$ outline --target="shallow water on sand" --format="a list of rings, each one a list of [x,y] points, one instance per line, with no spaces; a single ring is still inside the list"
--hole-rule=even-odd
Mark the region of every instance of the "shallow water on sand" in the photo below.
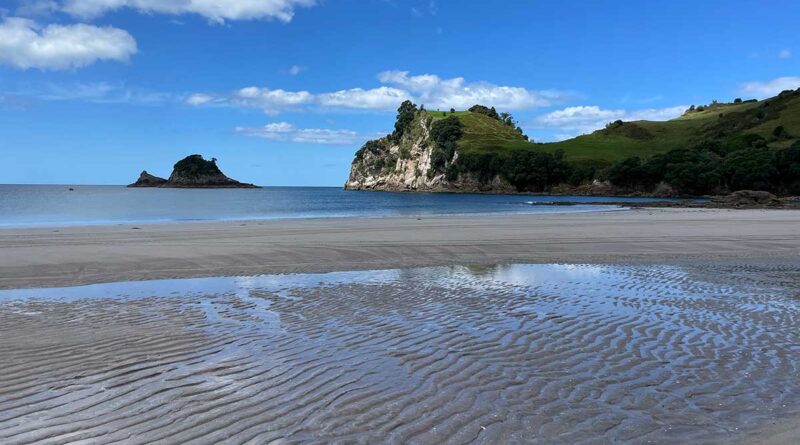
[[[744,266],[727,264],[680,266],[606,266],[516,265],[488,267],[456,267],[119,283],[59,289],[0,291],[0,443],[261,443],[548,443],[722,443],[796,412],[800,390],[800,266],[765,264]]]

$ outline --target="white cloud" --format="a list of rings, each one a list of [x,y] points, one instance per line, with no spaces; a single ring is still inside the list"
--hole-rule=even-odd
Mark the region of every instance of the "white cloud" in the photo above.
[[[318,95],[318,101],[320,105],[333,108],[345,108],[379,110],[392,110],[397,108],[399,104],[410,97],[406,91],[395,88],[385,87],[376,88],[367,90],[359,88],[338,91],[331,93],[326,93]]]
[[[60,9],[60,5],[54,0],[29,0],[21,5],[15,10],[15,15],[26,17],[39,16],[46,16],[56,12]]]
[[[293,65],[288,69],[289,74],[293,75],[297,75],[306,70],[306,68],[302,66],[298,65]]]
[[[267,88],[247,87],[240,90],[234,93],[230,100],[233,105],[241,107],[254,108],[262,109],[266,113],[272,115],[276,114],[284,110],[295,108],[311,103],[314,98],[312,94],[306,91],[288,91],[280,89],[271,90]]]
[[[288,91],[280,89],[273,90],[268,88],[248,87],[236,91],[229,95],[217,95],[202,93],[192,94],[185,99],[186,104],[193,106],[199,106],[218,105],[260,109],[269,114],[275,114],[285,110],[299,107],[313,102],[314,96],[306,91]]]
[[[652,108],[632,111],[627,113],[623,118],[623,120],[630,121],[644,120],[665,121],[679,117],[690,107],[686,105],[679,105],[677,106],[662,108]]]
[[[602,109],[597,106],[574,106],[551,112],[536,118],[535,123],[538,127],[552,128],[556,128],[564,130],[577,130],[590,131],[602,127],[605,123],[620,119],[625,115],[625,110],[610,110]]]
[[[680,105],[678,106],[657,109],[655,108],[629,111],[622,109],[611,110],[601,108],[597,106],[576,106],[554,111],[538,117],[531,124],[534,128],[543,129],[554,129],[559,131],[558,138],[563,139],[582,134],[586,134],[604,127],[607,123],[618,120],[628,121],[647,120],[655,120],[660,121],[672,119],[678,117],[686,110],[688,106]]]
[[[426,74],[412,76],[406,71],[395,71],[380,72],[378,78],[380,82],[405,89],[411,94],[416,102],[423,104],[430,109],[437,108],[444,109],[453,108],[464,109],[476,104],[491,106],[504,110],[524,110],[547,106],[564,99],[566,94],[555,91],[532,91],[522,87],[508,86],[500,86],[485,82],[468,82],[462,77],[443,79],[436,75]]]
[[[170,102],[176,102],[181,99],[178,95],[135,87],[130,87],[122,83],[97,82],[59,83],[30,83],[14,85],[11,89],[15,96],[31,100],[50,101],[75,101],[89,103],[107,104],[112,103],[143,105],[159,105]],[[6,92],[0,91],[0,95]]]
[[[267,112],[273,114],[288,108],[295,108],[299,105],[315,105],[319,107],[385,111],[395,110],[402,101],[409,99],[430,109],[444,109],[455,108],[464,109],[476,104],[496,107],[501,110],[527,110],[549,105],[566,100],[567,94],[550,90],[532,91],[522,87],[500,86],[485,82],[468,82],[462,77],[443,79],[436,75],[428,74],[412,76],[406,71],[386,71],[378,74],[378,80],[385,85],[370,89],[354,88],[331,92],[313,93],[302,91],[295,92],[254,87],[249,87],[228,95],[197,94],[190,96],[187,102],[192,105],[221,104],[235,106],[261,108]]]
[[[774,96],[785,90],[790,90],[800,88],[800,77],[793,77],[780,77],[769,81],[763,82],[754,81],[743,84],[740,89],[742,93],[751,96],[761,99]]]
[[[278,89],[272,90],[268,88],[247,87],[239,90],[234,94],[234,100],[246,105],[254,104],[259,107],[265,105],[276,105],[280,106],[291,105],[298,105],[310,102],[314,98],[311,93],[304,91],[289,91]]]
[[[193,106],[198,106],[207,104],[214,101],[214,97],[206,94],[198,93],[190,95],[186,100],[186,103]]]
[[[180,14],[198,14],[213,22],[221,23],[227,20],[274,19],[284,22],[291,22],[297,7],[309,7],[315,5],[316,0],[63,0],[63,10],[71,15],[86,18],[92,18],[102,15],[107,12],[125,8],[131,8],[143,13]]]
[[[41,26],[29,19],[7,17],[0,24],[0,63],[20,69],[28,69],[33,68],[55,70],[78,68],[90,65],[100,60],[128,61],[137,51],[136,41],[130,34],[123,30],[111,27],[97,27],[85,24]]]
[[[783,49],[778,53],[778,57],[781,59],[788,59],[792,58],[792,54],[791,50],[787,49]]]
[[[348,146],[360,143],[373,135],[363,135],[357,132],[349,130],[342,130],[306,128],[298,128],[291,124],[286,122],[277,122],[268,124],[258,128],[237,127],[235,132],[250,136],[258,137],[270,140],[297,143],[306,143],[332,145],[344,145]]]

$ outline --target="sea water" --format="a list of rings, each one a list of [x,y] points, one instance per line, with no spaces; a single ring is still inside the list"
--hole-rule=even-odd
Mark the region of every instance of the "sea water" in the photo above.
[[[534,203],[571,201],[576,202],[647,201],[647,198],[466,194],[440,193],[405,193],[348,191],[333,187],[270,187],[259,189],[185,189],[129,188],[122,186],[14,185],[0,185],[0,226],[42,226],[194,221],[283,219],[300,218],[413,216],[464,214],[505,214],[603,211],[619,209],[615,206],[595,206],[587,205],[563,206],[530,205]]]

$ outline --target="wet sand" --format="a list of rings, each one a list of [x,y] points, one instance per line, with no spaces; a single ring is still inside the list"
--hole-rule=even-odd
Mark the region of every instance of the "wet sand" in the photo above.
[[[749,259],[775,258],[795,260],[800,254],[800,211],[772,210],[639,209],[626,211],[573,214],[464,216],[330,219],[103,226],[50,228],[0,229],[0,288],[46,287],[130,280],[294,272],[310,272],[462,264],[491,264],[515,262],[649,262],[664,263],[688,260]]]
[[[133,280],[126,283],[48,290],[0,291],[0,444],[188,443],[668,443],[795,444],[800,436],[799,381],[800,212],[779,210],[638,209],[633,211],[578,214],[365,218],[0,229],[0,289],[38,288]],[[373,271],[303,276],[288,275],[241,278],[201,278],[164,282],[139,280],[348,270]],[[619,264],[615,266],[493,266],[517,262]],[[463,264],[474,267],[417,267]]]
[[[595,444],[628,443],[688,444],[760,443],[746,439],[766,425],[784,424],[798,412],[800,360],[800,266],[795,263],[732,263],[725,265],[658,266],[534,265],[423,268],[297,276],[293,275],[126,283],[62,289],[0,292],[0,444],[217,444],[360,443],[425,444]]]

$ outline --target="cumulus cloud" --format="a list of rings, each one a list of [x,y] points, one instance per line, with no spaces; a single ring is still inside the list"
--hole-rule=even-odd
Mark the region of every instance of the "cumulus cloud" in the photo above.
[[[227,95],[213,95],[204,93],[191,96],[187,102],[192,105],[223,104],[234,106],[261,108],[270,113],[274,113],[287,108],[295,108],[299,105],[315,105],[319,107],[349,109],[388,111],[395,110],[402,101],[409,99],[430,109],[467,108],[478,103],[504,110],[527,110],[554,104],[568,98],[565,93],[550,90],[532,91],[522,87],[508,86],[500,86],[485,82],[468,82],[462,77],[444,79],[432,74],[427,74],[412,76],[406,71],[386,71],[378,74],[378,80],[383,86],[372,88],[354,88],[330,92],[312,93],[304,91],[294,92],[254,87],[249,87]],[[263,96],[262,91],[271,92],[276,95],[292,97],[297,101],[289,103],[275,100],[258,99],[249,96]],[[243,98],[243,92],[249,97]]]
[[[551,112],[541,116],[535,119],[534,124],[539,128],[554,128],[565,130],[588,132],[600,128],[608,122],[620,119],[627,113],[623,110],[612,110],[602,109],[597,106],[574,106]]]
[[[280,89],[275,89],[252,87],[246,87],[227,95],[200,93],[191,94],[185,99],[185,103],[192,106],[224,106],[261,109],[267,114],[273,115],[289,109],[295,109],[311,103],[315,100],[314,95],[306,91],[288,91]]]
[[[258,137],[270,140],[297,143],[308,143],[330,145],[340,145],[349,146],[362,142],[370,137],[351,130],[333,129],[298,128],[287,122],[277,122],[254,128],[242,127],[237,127],[236,132],[244,135]]]
[[[765,82],[760,82],[756,81],[744,83],[740,89],[743,94],[761,99],[774,96],[785,90],[788,90],[800,88],[800,77],[790,77],[781,77]]]
[[[631,111],[624,116],[623,120],[631,121],[644,120],[663,121],[673,119],[679,117],[690,107],[686,105],[679,105],[677,106],[662,108],[651,108]]]
[[[442,109],[453,108],[464,109],[476,104],[481,104],[511,111],[531,109],[551,105],[564,99],[566,95],[561,92],[549,90],[537,91],[532,91],[522,87],[510,86],[500,86],[485,82],[468,82],[462,77],[445,79],[433,74],[411,75],[406,71],[393,70],[379,73],[378,78],[381,83],[392,85],[406,90],[413,96],[415,101],[425,104],[429,108],[438,108]]]
[[[280,89],[275,89],[251,87],[246,87],[237,91],[232,95],[231,100],[234,104],[245,107],[260,108],[268,112],[274,111],[276,112],[283,109],[307,104],[313,101],[314,97],[312,94],[306,91],[288,91]]]
[[[367,90],[359,88],[338,91],[330,93],[326,93],[318,95],[318,100],[319,104],[326,107],[362,109],[373,110],[390,110],[398,108],[399,104],[410,97],[406,91],[395,88],[385,87],[376,88]]]
[[[298,65],[293,65],[288,69],[289,74],[293,75],[297,75],[299,74],[306,69],[305,67]]]
[[[229,20],[274,19],[284,22],[289,22],[293,19],[296,7],[309,7],[315,5],[316,0],[63,0],[62,10],[74,16],[85,18],[93,18],[118,9],[127,8],[134,9],[143,13],[156,13],[177,15],[184,14],[198,14],[211,21],[220,23]]]
[[[688,106],[680,105],[675,107],[645,109],[629,111],[622,109],[604,109],[597,106],[574,106],[551,112],[536,118],[531,125],[538,129],[552,129],[560,131],[557,136],[561,140],[580,134],[585,134],[604,127],[607,123],[617,120],[631,121],[644,120],[656,120],[660,121],[672,119],[678,117],[686,110]]]
[[[0,24],[0,63],[20,69],[36,68],[46,70],[72,69],[88,66],[100,60],[127,61],[137,52],[136,42],[130,34],[123,30],[111,27],[99,27],[83,24],[42,26],[31,20],[22,18],[7,17]]]

